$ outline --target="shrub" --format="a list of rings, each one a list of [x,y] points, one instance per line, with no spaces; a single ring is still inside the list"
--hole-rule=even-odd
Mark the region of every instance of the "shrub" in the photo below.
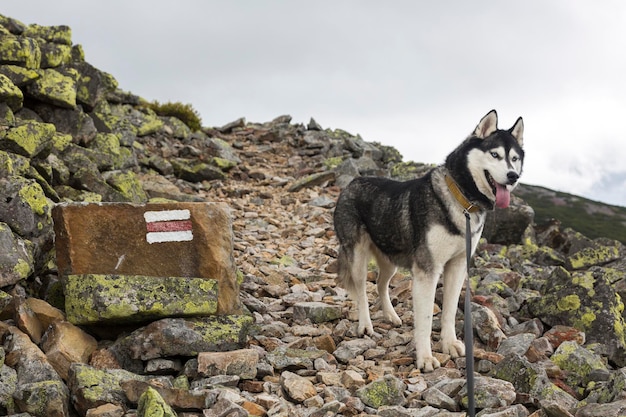
[[[174,102],[176,103],[169,102],[161,104],[157,101],[148,104],[148,107],[152,109],[157,115],[166,117],[168,116],[177,118],[187,125],[192,131],[197,131],[201,129],[202,125],[201,119],[199,113],[193,108],[191,104],[184,104],[180,102]]]

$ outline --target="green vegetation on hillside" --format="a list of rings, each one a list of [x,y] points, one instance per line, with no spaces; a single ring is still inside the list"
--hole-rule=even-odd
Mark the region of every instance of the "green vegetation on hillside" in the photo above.
[[[563,227],[569,227],[590,238],[604,237],[618,240],[626,244],[626,208],[605,204],[574,195],[540,187],[522,184],[514,193],[526,201],[535,211],[535,223],[540,225],[551,219],[556,219],[560,221]]]
[[[161,104],[157,100],[147,104],[158,116],[167,116],[176,117],[188,126],[193,131],[197,131],[201,130],[202,124],[199,113],[195,110],[191,104],[184,104],[180,102],[169,102]]]

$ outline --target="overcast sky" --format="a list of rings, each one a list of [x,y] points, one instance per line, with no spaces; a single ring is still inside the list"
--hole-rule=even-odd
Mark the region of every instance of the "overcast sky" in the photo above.
[[[626,143],[623,126],[626,113],[626,1],[549,0],[505,1],[490,0],[418,1],[316,0],[250,1],[74,0],[14,0],[2,3],[0,13],[30,24],[71,26],[74,44],[82,44],[88,62],[116,77],[121,88],[149,100],[189,102],[201,114],[204,126],[220,126],[243,116],[250,122],[264,122],[287,113],[295,122],[307,124],[311,116],[325,128],[339,128],[397,148],[407,160],[440,164],[451,150],[471,132],[482,116],[495,107],[500,117],[499,128],[510,128],[518,116],[524,117],[526,160],[523,181],[626,207]]]

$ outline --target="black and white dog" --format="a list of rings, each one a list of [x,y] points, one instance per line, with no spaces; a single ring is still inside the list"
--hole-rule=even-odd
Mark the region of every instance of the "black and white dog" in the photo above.
[[[470,136],[448,155],[444,164],[433,169],[421,178],[403,182],[377,177],[362,177],[354,179],[341,193],[334,212],[334,224],[339,244],[339,260],[338,283],[348,290],[358,309],[358,334],[374,334],[366,293],[367,263],[373,256],[379,268],[377,283],[384,318],[397,325],[402,324],[390,301],[388,285],[398,267],[410,269],[413,277],[414,336],[417,368],[428,372],[440,366],[438,360],[432,356],[431,337],[433,306],[438,279],[443,275],[443,302],[441,322],[441,344],[443,352],[455,358],[465,354],[464,344],[457,339],[455,332],[455,317],[460,294],[466,274],[465,233],[465,211],[470,213],[472,234],[471,251],[473,255],[482,232],[487,211],[510,204],[510,192],[517,186],[523,165],[523,121],[520,117],[509,130],[498,130],[496,110],[492,110],[482,118]]]

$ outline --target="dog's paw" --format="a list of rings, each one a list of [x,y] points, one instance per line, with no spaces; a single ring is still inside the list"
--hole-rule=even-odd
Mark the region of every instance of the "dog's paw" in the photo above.
[[[393,309],[392,310],[384,313],[384,318],[391,323],[396,326],[401,326],[402,324],[402,320]]]
[[[435,357],[431,356],[427,356],[423,357],[417,357],[416,363],[416,367],[426,373],[431,372],[440,367],[440,363]]]
[[[463,342],[455,339],[448,343],[444,343],[442,340],[442,353],[450,355],[453,359],[460,357],[465,356],[465,347]]]
[[[359,322],[357,329],[357,334],[361,337],[367,334],[368,335],[372,336],[376,334],[374,331],[372,322],[370,321],[368,322],[364,322],[366,323]]]

